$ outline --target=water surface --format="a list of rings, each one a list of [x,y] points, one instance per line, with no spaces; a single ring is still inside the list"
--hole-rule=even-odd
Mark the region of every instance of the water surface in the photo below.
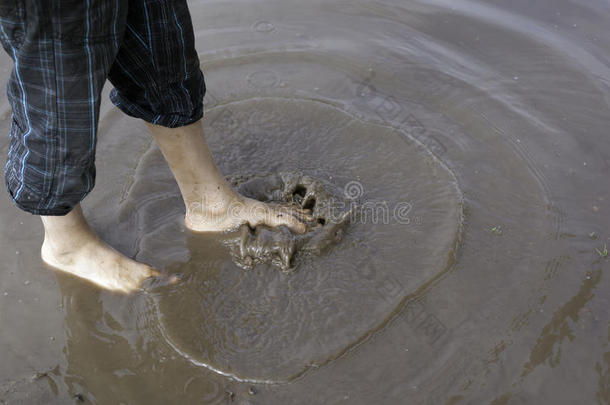
[[[609,262],[594,251],[610,243],[609,199],[610,145],[607,140],[610,72],[610,10],[605,2],[541,1],[319,1],[190,1],[198,48],[208,87],[205,124],[208,141],[224,174],[245,175],[290,171],[320,178],[363,203],[388,205],[388,219],[355,221],[331,250],[306,262],[290,275],[264,264],[247,271],[235,265],[221,237],[192,235],[184,230],[178,189],[144,126],[122,115],[106,101],[100,121],[97,187],[82,206],[97,231],[123,253],[184,277],[180,284],[129,297],[114,295],[46,269],[37,255],[43,232],[38,219],[15,209],[6,196],[0,200],[2,261],[0,307],[2,357],[0,398],[8,403],[66,403],[76,396],[89,403],[225,403],[294,404],[310,403],[537,404],[608,403],[610,392]],[[8,134],[9,108],[5,98],[0,104],[0,131]],[[0,62],[2,86],[11,68],[8,57]],[[0,143],[6,154],[7,136]]]

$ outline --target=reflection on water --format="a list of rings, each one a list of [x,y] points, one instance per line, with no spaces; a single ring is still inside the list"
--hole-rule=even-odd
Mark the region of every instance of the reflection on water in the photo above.
[[[293,172],[320,179],[369,207],[366,217],[346,227],[344,236],[324,254],[303,261],[291,275],[264,264],[246,270],[235,266],[224,243],[232,236],[194,236],[184,230],[179,191],[145,129],[106,104],[100,122],[97,188],[83,205],[95,228],[121,252],[182,276],[180,283],[125,298],[100,291],[77,280],[58,274],[58,287],[36,258],[13,253],[36,250],[40,231],[28,216],[19,216],[6,200],[0,201],[1,242],[7,271],[1,273],[0,318],[7,333],[0,336],[4,351],[0,399],[46,398],[35,402],[142,403],[259,403],[271,404],[406,403],[436,404],[609,403],[608,260],[594,252],[610,242],[609,145],[607,141],[610,71],[610,11],[604,2],[432,0],[422,1],[195,1],[190,2],[200,55],[207,82],[205,130],[214,154],[226,175]],[[32,370],[46,372],[45,377],[30,381]],[[0,125],[4,133],[10,118],[3,114]]]
[[[66,316],[66,330],[68,337],[64,350],[67,361],[67,367],[60,378],[71,396],[78,402],[106,404],[119,401],[123,403],[171,403],[174,398],[180,398],[187,403],[202,401],[206,403],[218,403],[225,395],[222,381],[204,369],[177,367],[174,355],[164,347],[155,344],[155,337],[148,334],[143,334],[142,330],[155,331],[156,314],[150,311],[149,299],[145,293],[130,297],[110,296],[94,287],[64,275],[58,275],[59,285],[64,298],[63,303]]]

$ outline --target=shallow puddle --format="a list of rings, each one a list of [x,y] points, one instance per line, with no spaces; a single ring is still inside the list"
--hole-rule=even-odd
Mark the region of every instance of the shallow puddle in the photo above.
[[[322,103],[308,100],[286,100],[269,98],[238,102],[209,110],[208,119],[212,121],[229,109],[237,121],[247,121],[248,125],[230,132],[213,126],[206,135],[224,174],[234,178],[245,193],[264,200],[271,199],[284,200],[283,194],[303,199],[303,206],[310,206],[313,198],[319,199],[312,207],[314,216],[326,222],[297,246],[298,267],[287,275],[268,262],[247,270],[237,267],[230,254],[247,244],[263,244],[265,249],[292,242],[295,237],[287,230],[274,231],[276,241],[264,241],[265,235],[245,228],[221,238],[228,249],[223,258],[209,259],[209,236],[186,235],[187,262],[168,265],[172,272],[182,275],[180,284],[156,289],[152,295],[157,306],[163,335],[174,349],[191,361],[246,380],[288,381],[310,367],[323,364],[353,346],[369,333],[381,326],[405,299],[448,268],[454,256],[462,220],[462,200],[455,178],[444,165],[417,142],[396,130],[364,122],[338,109]],[[159,173],[165,173],[169,184],[171,175],[156,148],[151,148],[144,156],[134,183],[125,201],[151,201],[139,206],[137,228],[145,237],[140,241],[138,258],[154,264],[171,255],[179,241],[185,240],[184,230],[178,226],[181,214],[159,221],[155,215],[178,198],[177,190],[161,190],[152,195],[150,185],[154,181],[165,183]],[[324,232],[343,222],[350,212],[355,213],[335,241]],[[243,255],[236,261],[243,266]]]

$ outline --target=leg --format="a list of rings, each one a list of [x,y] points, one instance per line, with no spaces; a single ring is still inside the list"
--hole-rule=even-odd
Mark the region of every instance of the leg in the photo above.
[[[306,213],[292,209],[278,207],[248,199],[235,193],[216,167],[205,140],[200,120],[203,114],[203,97],[205,93],[205,85],[194,43],[194,38],[190,16],[185,0],[165,1],[139,1],[131,1],[125,38],[109,77],[115,88],[111,95],[113,102],[124,112],[147,122],[179,185],[187,209],[185,221],[188,228],[195,231],[225,231],[247,222],[253,226],[264,223],[271,226],[286,225],[298,232],[305,232],[305,226],[298,218],[308,218]]]
[[[232,229],[244,223],[248,223],[252,226],[263,224],[271,226],[285,225],[298,232],[304,232],[306,228],[299,218],[312,219],[307,213],[301,210],[267,204],[241,196],[234,191],[219,171],[207,146],[203,133],[202,123],[200,121],[186,126],[172,129],[149,124],[151,132],[169,165],[179,185],[186,207],[185,225],[193,231],[223,231]]]
[[[97,238],[87,224],[78,203],[93,189],[95,178],[94,159],[101,90],[117,50],[127,10],[114,0],[25,0],[4,2],[0,7],[0,38],[5,49],[15,62],[7,92],[13,111],[9,154],[5,170],[7,188],[16,204],[22,209],[42,217],[45,230],[45,237],[41,253],[44,261],[56,268],[82,277],[109,289],[124,291],[133,290],[141,280],[153,274],[151,269],[124,257]]]

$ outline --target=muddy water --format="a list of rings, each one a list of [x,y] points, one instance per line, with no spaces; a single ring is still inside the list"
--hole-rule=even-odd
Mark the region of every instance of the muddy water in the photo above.
[[[607,31],[610,13],[604,2],[493,2],[431,0],[424,2],[284,2],[266,0],[254,3],[191,1],[202,66],[207,76],[206,127],[208,141],[224,173],[240,179],[268,179],[271,173],[295,173],[321,181],[343,204],[338,213],[352,204],[369,208],[343,228],[343,234],[322,252],[300,258],[295,271],[287,273],[270,263],[241,268],[230,253],[236,235],[204,236],[185,232],[178,189],[144,127],[105,104],[98,147],[98,183],[83,207],[96,230],[122,252],[182,278],[176,286],[149,286],[148,292],[129,297],[113,295],[44,268],[36,254],[43,233],[38,219],[16,211],[6,196],[0,200],[2,259],[0,307],[1,333],[0,398],[9,403],[208,403],[300,404],[307,403],[539,404],[608,403],[610,391],[609,261],[595,253],[608,243],[610,145],[607,140],[610,35]],[[0,128],[5,134],[10,121],[6,99],[1,104]],[[250,183],[250,192],[264,194],[267,181]],[[9,59],[1,59],[2,85],[8,77]]]
[[[181,214],[159,221],[156,213],[166,211],[168,189],[153,196],[149,185],[164,172],[169,180],[171,176],[156,147],[144,160],[128,196],[128,201],[151,201],[135,209],[143,220],[124,228],[147,235],[138,245],[138,257],[147,262],[157,262],[157,257],[175,257],[174,250],[187,247],[186,264],[169,265],[170,271],[181,275],[183,281],[177,285],[153,290],[152,297],[156,304],[163,336],[176,351],[194,364],[215,369],[247,381],[288,382],[312,367],[326,363],[357,343],[372,330],[379,329],[402,301],[446,269],[453,258],[462,223],[462,200],[452,173],[418,143],[396,130],[364,122],[328,104],[313,101],[259,98],[210,109],[208,119],[212,122],[229,108],[237,122],[249,122],[229,133],[223,125],[209,127],[208,138],[223,171],[233,177],[255,176],[241,183],[245,193],[266,200],[273,191],[294,190],[303,194],[304,206],[312,206],[314,216],[326,220],[319,233],[331,228],[333,235],[314,234],[296,249],[308,251],[341,231],[346,233],[325,249],[312,255],[294,258],[300,263],[287,275],[272,266],[257,265],[250,271],[243,271],[229,260],[208,261],[210,244],[185,232],[181,224]],[[246,249],[256,252],[256,244],[265,250],[286,242],[284,233],[277,230],[276,235],[247,234]],[[236,250],[244,250],[243,229],[236,236],[227,235],[223,244],[239,242]],[[359,212],[343,227],[335,231],[336,225],[350,210]],[[281,175],[289,168],[309,176]],[[417,176],[397,170],[406,163]],[[256,174],[280,172],[275,180]],[[274,187],[278,181],[289,186]],[[125,215],[137,218],[135,211]],[[338,190],[330,194],[334,184]]]

